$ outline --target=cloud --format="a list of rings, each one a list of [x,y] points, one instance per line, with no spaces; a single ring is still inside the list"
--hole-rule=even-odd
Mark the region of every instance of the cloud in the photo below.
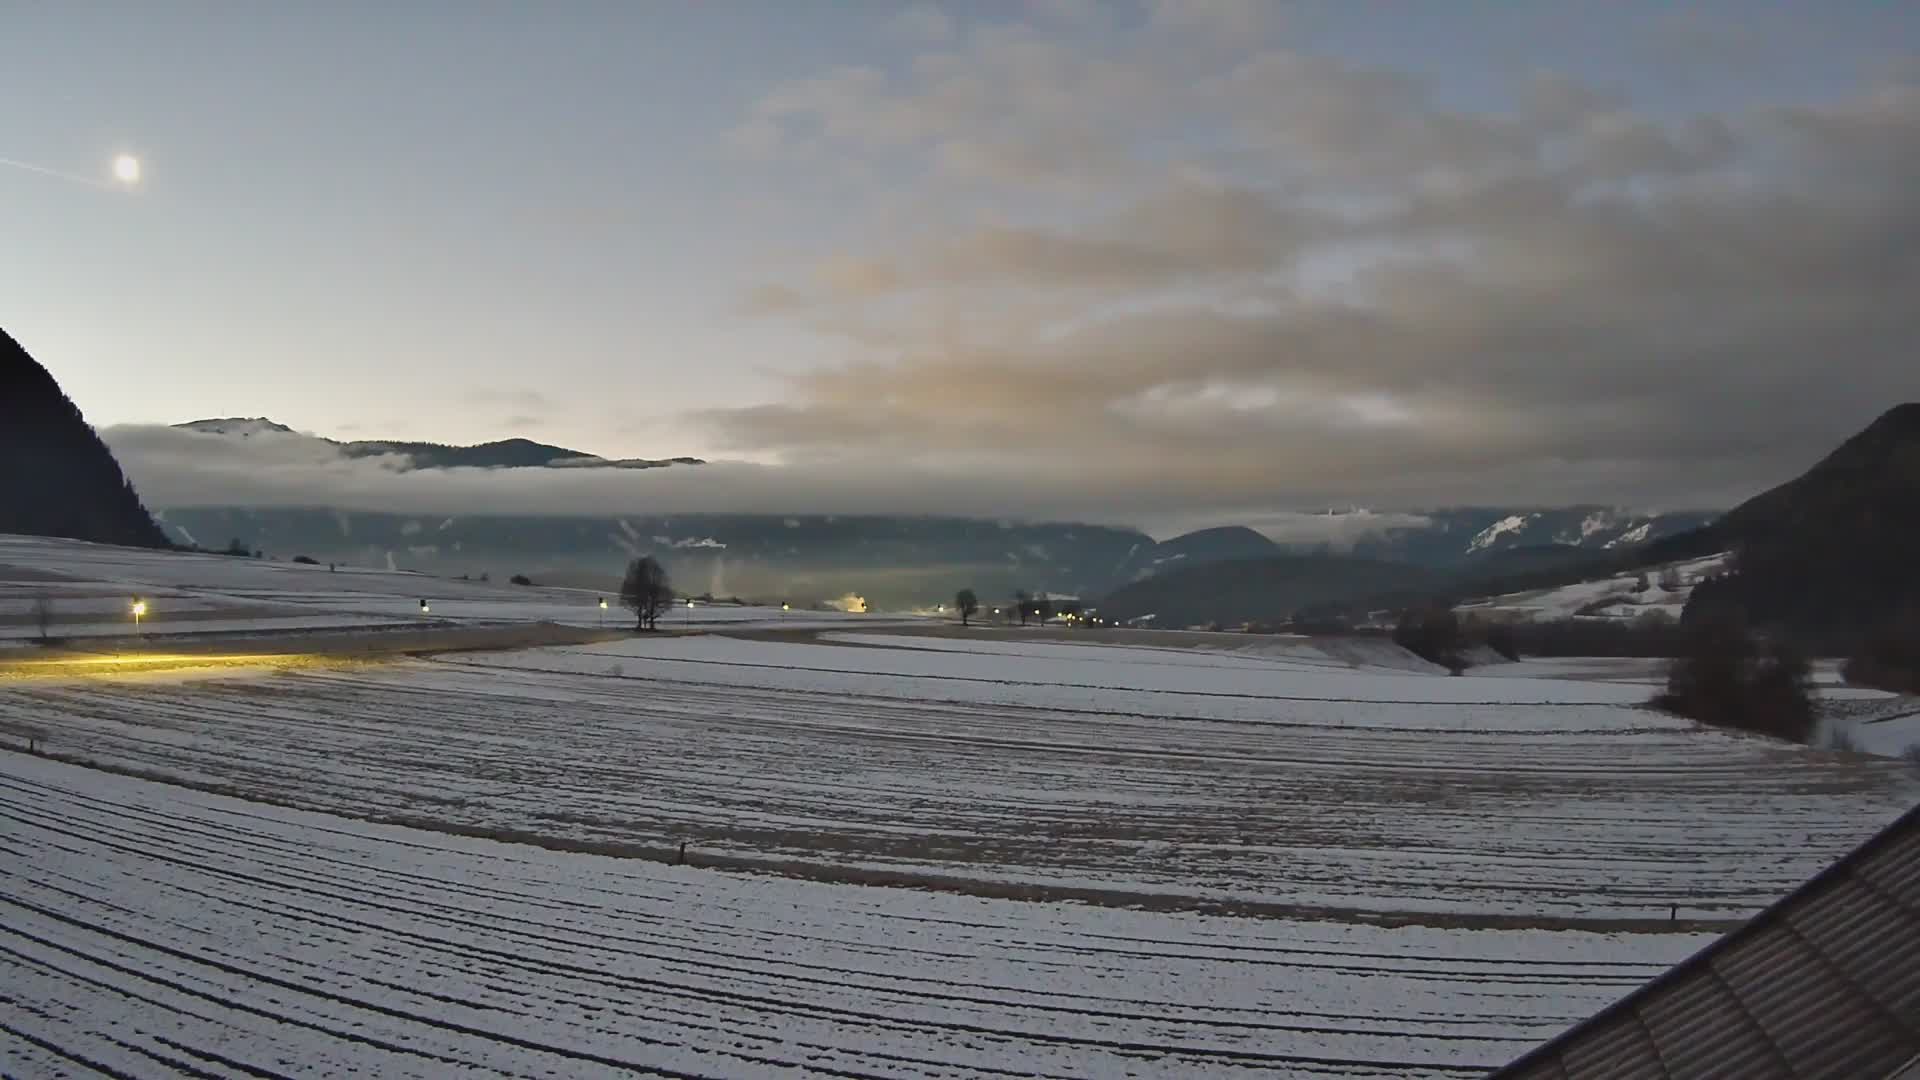
[[[1226,40],[1243,40],[1267,35],[1281,26],[1284,18],[1284,6],[1274,0],[1148,0],[1149,23],[1169,30],[1200,33]]]
[[[1131,40],[1076,48],[1024,28],[924,55],[903,74],[843,73],[779,100],[791,135],[854,160],[920,163],[923,204],[960,207],[872,247],[825,252],[807,281],[791,287],[815,321],[857,342],[841,362],[792,374],[774,402],[706,411],[693,420],[728,450],[810,467],[835,460],[878,461],[1002,478],[1020,492],[1141,507],[1278,508],[1361,502],[1382,507],[1504,502],[1725,505],[1797,473],[1890,405],[1914,395],[1912,344],[1920,321],[1920,86],[1888,78],[1818,101],[1673,116],[1638,108],[1629,97],[1544,71],[1515,83],[1504,108],[1461,109],[1412,75],[1250,41],[1222,61],[1219,40],[1186,46],[1197,26],[1228,27],[1271,6],[1163,4]],[[954,169],[943,147],[1045,145],[1070,117],[1086,148],[1014,169]],[[1071,199],[1035,198],[1047,175],[1080,185]]]
[[[403,513],[469,513],[580,514],[733,512],[763,514],[936,514],[1006,519],[1098,521],[1125,525],[1153,512],[1168,521],[1193,511],[1193,501],[1176,491],[1135,499],[1123,509],[1115,489],[1081,484],[1069,470],[983,470],[880,460],[834,460],[783,466],[732,462],[638,470],[534,468],[496,469],[413,469],[403,456],[350,458],[319,438],[296,435],[234,439],[161,426],[121,425],[100,432],[148,505],[161,509],[200,506],[321,507]]]
[[[540,390],[529,388],[476,387],[462,391],[459,397],[467,403],[480,406],[497,406],[516,407],[526,412],[542,412],[554,409],[556,405],[553,399]]]
[[[934,42],[947,40],[955,34],[953,19],[933,3],[924,2],[911,5],[894,15],[890,21],[890,27],[897,34],[909,40],[924,42]]]
[[[742,298],[741,307],[746,314],[769,314],[794,310],[807,305],[809,301],[803,293],[791,287],[776,283],[762,283],[751,287]]]
[[[1026,7],[1031,16],[1040,22],[1075,27],[1094,25],[1104,19],[1110,10],[1110,5],[1104,0],[1027,0]]]

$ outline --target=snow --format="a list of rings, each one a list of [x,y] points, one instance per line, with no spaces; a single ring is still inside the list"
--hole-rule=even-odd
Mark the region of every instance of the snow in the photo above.
[[[1031,645],[981,651],[926,646],[934,638],[855,639],[894,647],[873,648],[708,637],[635,639],[582,647],[489,655],[484,663],[552,670],[603,671],[611,661],[643,661],[663,675],[731,685],[769,685],[816,692],[857,692],[912,699],[950,697],[959,692],[984,703],[1089,706],[1191,716],[1224,714],[1243,719],[1264,719],[1279,702],[1402,704],[1412,708],[1386,711],[1391,721],[1424,727],[1429,705],[1490,703],[1539,706],[1638,705],[1646,695],[1609,684],[1468,676],[1448,679],[1388,670],[1340,670],[1277,658],[1198,651]],[[1568,717],[1527,717],[1517,721],[1530,728],[1659,725],[1661,719],[1616,708],[1552,710]]]
[[[1533,515],[1522,516],[1514,515],[1502,519],[1486,527],[1470,540],[1467,550],[1472,552],[1490,549],[1496,544],[1501,536],[1524,529]]]
[[[707,635],[330,667],[320,662],[245,677],[37,679],[0,690],[0,732],[37,733],[50,753],[180,778],[309,808],[622,844],[661,845],[683,838],[753,865],[906,875],[908,880],[1090,891],[1122,902],[1231,903],[1308,910],[1567,920],[1664,918],[1672,903],[1702,919],[1748,915],[1920,797],[1920,776],[1896,762],[1828,754],[1719,733],[1640,707],[1647,687],[1626,681],[1408,675],[1303,658],[1040,642],[1014,632],[948,640],[897,632],[854,635],[834,642]]]
[[[1634,545],[1644,542],[1650,534],[1653,522],[1649,521],[1637,526],[1606,542],[1602,547],[1609,548]]]
[[[1137,642],[700,604],[662,619],[707,634],[634,636],[594,645],[389,660],[310,658],[241,672],[15,675],[0,688],[0,1073],[36,1077],[74,1068],[64,1054],[132,1075],[283,1073],[313,1075],[990,1075],[1476,1075],[1609,1002],[1788,891],[1920,799],[1920,770],[1887,757],[1809,749],[1703,728],[1641,707],[1658,669],[1641,661],[1537,660],[1454,678],[1412,665],[1382,640],[1141,634]],[[105,625],[135,589],[178,626],[598,622],[597,593],[0,537],[0,636],[16,633],[36,589],[57,591],[79,625]],[[1920,739],[1911,700],[1834,691],[1830,721],[1879,755]],[[685,842],[696,866],[649,861]]]
[[[1920,698],[1875,692],[1830,706],[1811,742],[1817,746],[1834,745],[1836,737],[1859,752],[1910,761],[1920,774],[1920,758],[1907,758],[1908,753],[1920,755]]]
[[[1728,557],[1726,552],[1698,559],[1644,568],[1649,588],[1643,592],[1636,592],[1640,571],[1553,588],[1494,596],[1460,605],[1459,611],[1493,618],[1543,620],[1578,618],[1630,619],[1656,611],[1677,620],[1695,584],[1720,572]],[[1668,592],[1658,584],[1663,573],[1670,568],[1680,576],[1680,588]],[[1609,600],[1614,602],[1594,610],[1595,606]]]
[[[818,883],[570,853],[324,817],[0,753],[0,805],[13,858],[0,863],[0,1067],[18,1075],[50,1075],[60,1054],[141,1076],[174,1075],[184,1060],[229,1071],[401,1077],[567,1075],[789,1075],[817,1071],[879,1077],[1022,1075],[1212,1077],[1328,1074],[1383,1077],[1479,1075],[1699,948],[1711,935],[1452,929],[1192,915]]]

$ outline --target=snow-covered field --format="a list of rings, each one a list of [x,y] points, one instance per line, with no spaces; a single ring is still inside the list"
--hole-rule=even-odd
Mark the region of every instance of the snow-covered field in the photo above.
[[[1231,902],[1277,910],[1441,914],[1460,919],[1565,922],[1685,917],[1728,920],[1755,911],[1920,797],[1920,777],[1900,763],[1813,751],[1708,731],[1637,706],[1642,687],[1563,680],[1426,676],[1191,651],[1041,644],[990,632],[976,641],[872,634],[833,644],[710,635],[443,657],[395,664],[152,680],[133,675],[22,682],[0,693],[0,731],[38,731],[48,752],[342,813],[660,849],[688,840],[696,851],[833,878],[883,874],[985,889],[1034,886],[1125,902]]]
[[[1437,1076],[1478,1074],[1583,1016],[1702,945],[1707,936],[1409,928],[1143,912],[796,881],[506,845],[279,809],[0,752],[0,1041],[0,1072],[19,1077],[91,1074],[88,1066],[120,1076],[762,1076]]]
[[[1452,1075],[1482,1071],[1610,1001],[1803,880],[1920,799],[1920,768],[1707,730],[1643,708],[1648,673],[1603,661],[1516,664],[1448,678],[1373,642],[1056,636],[701,608],[717,633],[381,661],[314,660],[271,668],[15,675],[0,683],[0,748],[0,776],[0,1074],[161,1075],[842,1075]],[[400,617],[424,593],[438,618],[526,620],[543,604],[578,607],[567,592],[0,538],[0,587],[172,590],[182,609],[228,618]],[[1884,699],[1859,699],[1850,723],[1910,726]],[[691,867],[661,863],[684,841]]]
[[[279,562],[215,555],[155,551],[0,534],[0,643],[25,641],[40,634],[33,606],[43,596],[53,607],[52,635],[67,638],[129,636],[136,630],[130,609],[136,595],[148,604],[138,630],[148,636],[325,629],[547,622],[583,628],[626,625],[633,617],[618,607],[617,598],[588,590],[456,580],[403,571]],[[724,605],[678,606],[660,620],[667,628],[758,625],[780,627],[869,625],[874,617]],[[611,609],[598,607],[604,597]]]
[[[1648,569],[1645,573],[1646,588],[1640,588],[1642,575],[1638,572],[1553,588],[1501,595],[1460,605],[1459,611],[1497,619],[1566,619],[1571,618],[1630,619],[1654,613],[1678,620],[1695,583],[1720,572],[1728,556],[1719,554]]]

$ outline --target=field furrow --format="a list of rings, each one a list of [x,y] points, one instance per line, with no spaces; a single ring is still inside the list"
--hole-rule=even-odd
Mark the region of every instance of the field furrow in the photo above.
[[[842,1076],[1314,1075],[1464,1075],[1503,1059],[1699,945],[1704,936],[1442,930],[1150,913],[812,883],[543,850],[321,816],[0,753],[0,832],[27,857],[0,864],[0,967],[8,990],[0,1007],[0,1065],[27,1076],[63,1059],[126,1075],[239,1075],[526,1076],[623,1068],[642,1075],[744,1075],[790,1070]]]

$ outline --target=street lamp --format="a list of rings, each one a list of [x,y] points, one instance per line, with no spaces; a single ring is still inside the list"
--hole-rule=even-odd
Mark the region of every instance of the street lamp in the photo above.
[[[422,615],[430,614],[430,609],[429,602],[424,598],[419,601],[419,610]]]
[[[130,609],[136,625],[136,632],[138,632],[141,620],[147,611],[147,603],[143,598],[135,597],[132,602]]]
[[[598,599],[599,619],[600,627],[604,629],[605,614],[608,608],[607,600],[603,597]]]

